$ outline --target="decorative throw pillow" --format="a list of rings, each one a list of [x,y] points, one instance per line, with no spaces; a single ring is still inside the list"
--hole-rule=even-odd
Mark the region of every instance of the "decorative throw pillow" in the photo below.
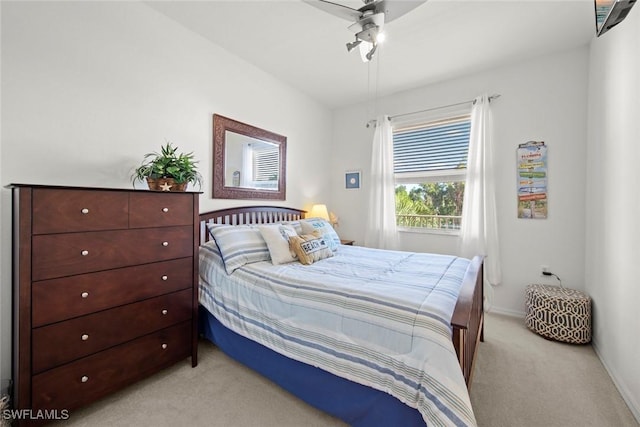
[[[282,224],[271,224],[269,225],[263,225],[258,227],[259,230],[268,247],[272,264],[277,265],[296,261],[297,256],[289,246],[289,238],[292,236],[298,236],[293,226]]]
[[[289,244],[291,248],[296,254],[300,262],[306,265],[310,265],[317,261],[333,256],[333,252],[329,247],[326,240],[319,231],[315,231],[311,234],[298,236],[291,236],[289,239]]]
[[[297,220],[293,221],[286,221],[281,224],[283,224],[292,226],[297,234],[299,235],[303,234],[301,226],[301,220]]]
[[[262,261],[266,261],[270,260],[270,256],[268,247],[259,230],[253,227],[245,225],[215,225],[207,228],[215,240],[225,265],[225,269],[229,275],[239,268],[246,264]]]
[[[312,218],[310,219],[304,219],[300,221],[302,230],[302,234],[309,234],[315,231],[319,231],[326,241],[332,251],[336,251],[340,244],[340,239],[339,237],[329,222],[324,219],[320,218]]]

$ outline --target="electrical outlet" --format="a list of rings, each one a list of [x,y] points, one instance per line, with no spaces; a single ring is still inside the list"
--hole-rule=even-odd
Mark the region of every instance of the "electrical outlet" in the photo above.
[[[540,268],[540,274],[543,275],[546,273],[550,272],[550,269],[548,265],[541,265]]]

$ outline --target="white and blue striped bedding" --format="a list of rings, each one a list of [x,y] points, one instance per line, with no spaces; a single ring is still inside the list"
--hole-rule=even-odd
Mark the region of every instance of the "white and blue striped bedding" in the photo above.
[[[418,409],[429,426],[472,426],[476,424],[465,383],[451,339],[450,321],[469,260],[451,256],[388,251],[341,245],[332,257],[307,266],[295,262],[276,266],[267,261],[244,265],[228,276],[216,246],[211,241],[200,248],[200,303],[226,327],[285,356],[320,368],[340,377],[389,393],[411,407]]]

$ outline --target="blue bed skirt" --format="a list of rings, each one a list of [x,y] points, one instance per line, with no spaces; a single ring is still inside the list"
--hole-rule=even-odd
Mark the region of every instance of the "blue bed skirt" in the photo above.
[[[404,404],[391,395],[353,382],[331,374],[321,369],[288,358],[234,332],[223,326],[214,316],[201,306],[200,311],[200,332],[229,356],[263,375],[309,404],[342,420],[355,427],[402,427],[425,426],[425,422],[417,410]]]

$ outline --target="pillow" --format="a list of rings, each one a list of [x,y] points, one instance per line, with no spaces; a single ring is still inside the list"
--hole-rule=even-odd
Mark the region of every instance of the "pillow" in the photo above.
[[[289,244],[291,248],[296,254],[300,262],[306,265],[310,265],[317,261],[333,256],[333,252],[329,247],[326,240],[319,231],[314,231],[312,234],[291,236],[289,239]]]
[[[313,218],[309,219],[305,219],[300,221],[302,230],[302,234],[309,234],[315,231],[319,231],[326,240],[326,242],[332,251],[336,251],[340,244],[340,239],[339,237],[329,222],[324,219],[320,218]]]
[[[208,228],[215,240],[225,265],[225,269],[229,275],[239,268],[246,264],[262,261],[266,261],[270,260],[269,250],[266,243],[258,229],[247,225],[215,225]]]
[[[261,234],[267,245],[272,263],[275,265],[283,264],[296,261],[297,256],[289,246],[289,237],[294,236],[298,236],[293,226],[282,224],[273,224],[271,225],[263,225],[258,227]]]
[[[298,235],[303,234],[301,226],[301,222],[300,220],[297,220],[293,221],[286,221],[281,223],[283,224],[292,226]]]

